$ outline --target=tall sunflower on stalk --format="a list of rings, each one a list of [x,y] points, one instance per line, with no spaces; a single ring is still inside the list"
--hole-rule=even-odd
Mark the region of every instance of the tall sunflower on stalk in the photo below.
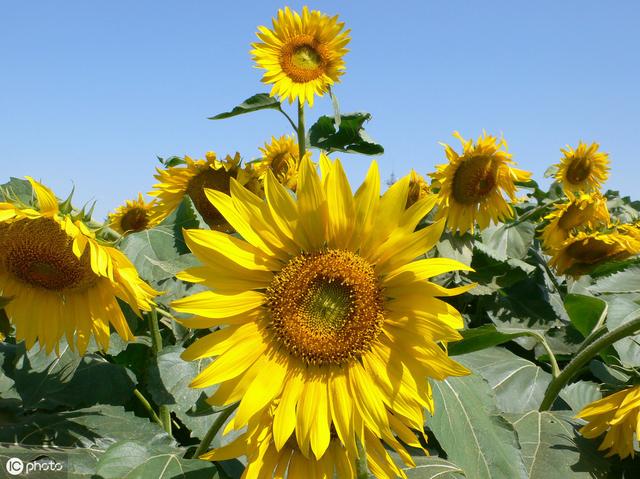
[[[434,409],[428,378],[441,380],[448,376],[469,374],[465,368],[448,357],[443,343],[460,339],[461,315],[451,306],[437,298],[466,292],[472,285],[448,289],[427,280],[450,271],[471,269],[457,261],[441,258],[413,260],[433,247],[443,231],[443,220],[416,232],[415,227],[434,205],[434,197],[424,198],[405,211],[409,187],[408,176],[397,182],[380,198],[380,178],[375,162],[354,197],[340,162],[321,157],[322,180],[307,157],[302,161],[296,199],[268,171],[263,201],[235,181],[231,181],[230,195],[206,189],[208,199],[244,239],[214,231],[186,230],[184,236],[190,249],[203,265],[178,274],[180,279],[212,289],[172,302],[174,310],[196,316],[182,321],[187,327],[206,328],[226,326],[196,341],[182,354],[185,361],[216,356],[216,360],[190,383],[195,389],[220,384],[209,402],[221,406],[240,402],[229,428],[241,429],[278,400],[270,428],[276,451],[295,444],[305,458],[322,458],[334,438],[355,458],[356,437],[371,449],[363,427],[384,440],[398,427],[423,430],[425,408]]]
[[[622,459],[635,456],[634,443],[634,433],[636,438],[640,438],[640,385],[622,390],[589,404],[580,411],[576,417],[583,419],[588,423],[578,431],[585,437],[591,439],[605,434],[598,450],[608,450],[607,457],[617,454]]]
[[[544,218],[548,221],[541,234],[544,248],[548,251],[556,249],[577,230],[596,229],[609,223],[610,217],[606,200],[599,192],[583,193],[576,195],[568,192],[568,198],[566,202],[556,205],[551,213]]]
[[[612,226],[606,229],[591,231],[580,231],[572,235],[558,246],[552,253],[550,265],[554,267],[559,274],[568,274],[576,277],[590,272],[597,266],[606,262],[626,259],[640,253],[640,235],[634,226],[626,225],[622,226]]]
[[[259,25],[257,35],[261,41],[252,44],[253,49],[251,53],[258,67],[266,70],[262,80],[265,84],[272,84],[270,95],[287,99],[291,104],[295,99],[301,104],[307,103],[313,107],[314,95],[323,96],[334,83],[338,82],[345,69],[343,57],[348,51],[345,47],[350,41],[349,30],[343,31],[344,23],[338,21],[338,16],[330,17],[318,11],[311,11],[305,6],[302,10],[302,14],[291,10],[287,7],[278,11],[277,17],[272,20],[272,29]]]
[[[174,211],[178,207],[185,196],[190,197],[199,213],[210,228],[220,231],[232,232],[231,227],[221,214],[207,199],[204,192],[205,188],[212,189],[229,193],[231,178],[237,179],[243,184],[247,183],[251,177],[245,170],[240,167],[241,158],[239,152],[233,157],[227,156],[220,161],[214,152],[207,152],[205,160],[194,160],[186,156],[183,163],[163,169],[158,169],[155,178],[159,181],[148,195],[157,197],[157,218],[161,221]]]
[[[12,298],[4,308],[10,320],[16,326],[16,339],[25,341],[28,349],[37,341],[50,353],[64,334],[69,344],[83,355],[92,334],[102,349],[107,350],[111,325],[125,341],[133,340],[133,335],[119,306],[118,299],[128,303],[137,314],[151,309],[156,292],[140,279],[132,263],[118,250],[100,243],[93,232],[81,221],[61,212],[56,198],[48,188],[28,177],[35,193],[38,209],[6,202],[0,204],[0,296]]]
[[[108,222],[110,227],[121,234],[137,232],[152,228],[160,222],[158,216],[155,211],[156,200],[149,202],[144,199],[140,192],[136,200],[126,200],[125,204],[118,207],[113,213],[109,214]]]
[[[430,175],[439,189],[437,196],[439,208],[437,218],[446,218],[448,227],[453,231],[458,231],[462,234],[469,231],[473,234],[475,222],[483,230],[493,221],[495,223],[513,218],[514,214],[513,209],[504,197],[505,193],[512,202],[516,201],[516,182],[524,182],[530,180],[530,173],[513,167],[512,155],[508,153],[506,141],[484,133],[474,145],[473,140],[465,140],[458,132],[454,132],[454,136],[459,139],[463,147],[463,152],[459,155],[449,144],[443,144],[449,163],[436,166],[437,171]]]
[[[565,192],[587,192],[599,189],[601,185],[608,177],[609,163],[608,154],[599,151],[599,144],[594,142],[589,146],[580,141],[576,149],[569,146],[560,150],[564,155],[559,164],[556,164],[557,170],[555,177],[557,181],[561,184]]]

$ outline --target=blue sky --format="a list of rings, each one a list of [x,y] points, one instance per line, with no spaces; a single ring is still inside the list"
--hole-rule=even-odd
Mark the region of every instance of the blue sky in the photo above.
[[[201,158],[208,149],[222,154],[239,150],[247,160],[258,156],[258,147],[272,135],[290,133],[286,121],[273,110],[216,122],[205,119],[267,88],[260,83],[261,72],[253,67],[249,52],[257,24],[268,24],[282,2],[148,1],[66,2],[0,2],[0,183],[13,176],[33,175],[52,187],[59,196],[65,196],[76,184],[76,204],[96,199],[98,216],[152,186],[156,156],[185,155]],[[606,186],[638,199],[640,116],[640,2],[546,1],[531,2],[493,1],[375,1],[361,2],[318,1],[307,5],[330,14],[339,14],[353,32],[346,73],[336,90],[343,112],[368,111],[374,116],[366,129],[387,151],[378,159],[383,175],[402,175],[412,167],[425,174],[445,159],[438,141],[453,141],[452,130],[474,138],[484,130],[504,135],[519,166],[532,171],[539,182],[545,169],[560,158],[559,148],[579,140],[596,141],[612,156],[612,174]],[[371,159],[357,155],[341,156],[354,187],[361,181]],[[312,118],[331,111],[328,98],[307,113]],[[306,3],[294,1],[287,4],[298,9]]]

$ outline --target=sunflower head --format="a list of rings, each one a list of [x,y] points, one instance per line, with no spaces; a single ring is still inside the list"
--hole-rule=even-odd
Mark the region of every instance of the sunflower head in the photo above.
[[[127,200],[124,205],[119,206],[113,213],[109,214],[109,226],[121,234],[141,231],[152,228],[157,225],[159,221],[155,212],[155,200],[150,202],[145,201],[145,200],[140,192],[136,200]]]
[[[299,153],[298,145],[294,138],[289,136],[283,136],[278,139],[273,136],[270,143],[265,143],[264,148],[260,148],[263,157],[256,161],[251,163],[251,168],[262,185],[269,169],[278,181],[287,188],[295,191],[297,184],[298,177]]]
[[[245,182],[249,180],[248,175],[243,174],[239,166],[241,160],[238,152],[234,157],[227,156],[220,161],[214,152],[206,152],[206,160],[193,160],[189,157],[185,157],[185,164],[162,169],[158,169],[155,178],[159,181],[149,195],[157,198],[158,203],[156,207],[157,217],[160,221],[165,218],[178,207],[184,197],[189,196],[200,214],[210,228],[221,231],[232,231],[231,227],[218,210],[210,203],[205,194],[205,188],[228,193],[231,179],[236,178]]]
[[[407,209],[421,199],[424,198],[431,193],[430,187],[425,180],[424,177],[412,169],[410,173],[409,190],[408,196],[406,204]]]
[[[598,265],[611,261],[622,260],[640,253],[640,241],[638,237],[630,234],[620,227],[612,227],[602,231],[580,231],[570,236],[553,251],[550,263],[556,269],[559,274],[568,274],[576,277],[590,272]]]
[[[446,218],[448,226],[454,231],[458,230],[462,233],[469,231],[474,232],[474,224],[477,222],[481,229],[487,227],[491,221],[495,223],[513,218],[513,209],[505,199],[505,194],[512,202],[516,201],[516,182],[529,181],[530,173],[512,167],[513,162],[505,141],[484,133],[475,143],[471,140],[465,140],[455,131],[454,136],[460,140],[464,149],[460,155],[448,145],[443,143],[449,163],[437,166],[436,172],[430,175],[439,187],[438,198],[439,211],[438,218]]]
[[[322,96],[340,77],[344,73],[345,67],[343,57],[348,51],[345,47],[350,41],[349,30],[344,31],[344,23],[338,21],[337,16],[330,17],[318,11],[311,11],[305,6],[300,14],[287,8],[278,11],[277,17],[272,20],[273,27],[258,26],[257,36],[261,41],[252,44],[252,56],[258,67],[266,70],[262,80],[265,84],[272,84],[271,96],[278,96],[291,102],[297,100],[302,104],[306,102],[313,107],[314,95]]]
[[[302,160],[295,197],[267,170],[263,200],[232,179],[230,193],[205,190],[213,205],[222,212],[241,238],[216,231],[186,230],[184,239],[202,265],[179,274],[180,279],[201,284],[210,290],[172,302],[174,310],[196,316],[181,321],[187,326],[201,328],[227,326],[196,341],[183,354],[183,360],[217,357],[191,384],[194,388],[220,384],[209,403],[220,405],[241,401],[230,428],[241,429],[276,402],[272,431],[275,448],[281,451],[290,440],[304,458],[322,458],[334,438],[341,447],[350,448],[357,434],[368,452],[379,446],[378,438],[391,441],[397,431],[422,430],[425,410],[434,408],[427,378],[442,379],[450,375],[465,375],[469,371],[448,357],[443,343],[458,339],[463,318],[452,306],[436,297],[463,293],[472,285],[448,289],[427,280],[444,272],[469,268],[455,261],[442,258],[416,259],[432,248],[442,234],[443,220],[416,231],[416,227],[436,202],[430,194],[406,209],[410,180],[408,176],[393,184],[381,198],[378,168],[374,162],[363,185],[353,194],[341,163],[320,157],[321,177],[308,157]],[[364,427],[372,431],[371,437],[362,433]]]
[[[545,250],[550,251],[558,248],[571,234],[580,230],[595,229],[608,224],[610,220],[606,199],[598,192],[582,193],[577,196],[569,193],[567,202],[556,205],[551,213],[544,218],[549,221],[542,231],[542,239]]]
[[[37,198],[38,209],[23,208],[9,203],[0,203],[0,295],[13,298],[5,307],[9,319],[15,324],[17,340],[25,339],[28,349],[37,341],[48,351],[52,350],[64,334],[71,348],[77,347],[81,354],[85,351],[90,337],[94,334],[99,345],[104,349],[108,349],[110,325],[125,340],[132,340],[133,336],[118,303],[118,299],[125,301],[140,315],[140,310],[149,310],[153,304],[152,299],[157,293],[139,278],[135,268],[123,254],[114,248],[101,244],[92,231],[81,221],[61,212],[56,198],[49,189],[29,178]]]
[[[622,390],[589,404],[580,411],[576,417],[583,419],[588,423],[578,431],[585,437],[591,439],[605,434],[599,450],[609,450],[607,457],[617,455],[622,459],[635,456],[634,443],[634,433],[638,437],[638,424],[640,420],[640,385]]]
[[[558,169],[555,176],[556,180],[560,182],[564,190],[568,192],[587,192],[599,189],[602,183],[608,178],[609,162],[607,153],[598,151],[600,145],[594,142],[588,147],[586,143],[580,142],[575,150],[569,146],[561,150],[564,155],[559,164],[556,165]]]

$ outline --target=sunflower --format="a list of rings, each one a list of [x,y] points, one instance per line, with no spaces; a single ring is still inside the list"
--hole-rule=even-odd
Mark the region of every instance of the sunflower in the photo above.
[[[272,171],[276,179],[287,188],[295,191],[297,183],[299,158],[299,151],[297,142],[291,136],[283,136],[278,139],[272,136],[271,143],[265,143],[264,148],[259,148],[263,155],[259,160],[251,163],[251,167],[260,183],[263,184],[268,170]]]
[[[430,175],[439,187],[438,198],[439,209],[437,218],[447,218],[447,223],[450,229],[462,233],[469,231],[474,232],[474,223],[477,222],[481,229],[486,228],[492,220],[495,223],[513,218],[513,209],[503,196],[505,192],[512,202],[516,201],[516,182],[529,181],[531,173],[510,167],[513,162],[510,155],[506,150],[506,142],[484,133],[474,145],[472,140],[464,140],[457,131],[453,135],[461,141],[464,150],[460,156],[448,144],[443,144],[449,163],[437,166],[437,171]]]
[[[598,151],[600,145],[594,142],[589,146],[582,142],[580,142],[575,150],[569,146],[560,150],[564,155],[559,164],[555,165],[558,169],[555,176],[556,180],[560,182],[565,191],[577,192],[581,191],[586,192],[599,189],[601,185],[608,177],[608,154],[603,152]]]
[[[568,193],[569,197],[567,202],[556,205],[551,213],[544,218],[549,221],[542,231],[542,238],[545,249],[549,251],[557,248],[574,232],[578,230],[590,229],[594,229],[609,223],[610,217],[607,207],[606,199],[598,192],[591,193],[582,193],[578,196]]]
[[[31,348],[37,340],[50,353],[64,334],[70,346],[83,354],[92,334],[104,351],[109,347],[110,324],[125,341],[132,340],[133,336],[118,303],[118,299],[127,302],[139,316],[141,310],[150,310],[153,305],[152,299],[157,293],[140,279],[133,265],[122,253],[111,247],[100,244],[94,235],[82,222],[60,213],[57,200],[50,190],[29,177],[39,205],[38,210],[0,202],[0,295],[13,298],[5,307],[6,313],[15,326],[17,340],[25,340],[27,348]]]
[[[407,200],[406,204],[406,208],[408,208],[414,204],[419,200],[432,193],[429,186],[422,175],[418,174],[415,170],[412,169],[409,176],[409,191]]]
[[[473,284],[448,290],[426,279],[451,271],[471,269],[456,261],[440,258],[413,260],[432,248],[443,232],[443,220],[416,232],[414,227],[436,203],[433,197],[424,198],[405,211],[409,187],[408,176],[394,184],[380,197],[380,178],[375,162],[354,197],[340,162],[321,157],[322,180],[308,158],[302,160],[296,198],[267,171],[264,202],[233,180],[229,195],[207,189],[207,196],[243,239],[215,231],[188,230],[184,233],[187,244],[203,265],[178,274],[181,280],[202,284],[211,289],[173,302],[175,311],[197,315],[181,322],[187,327],[204,328],[227,325],[190,345],[181,357],[188,361],[213,356],[217,359],[190,383],[196,389],[221,384],[209,402],[221,406],[240,401],[231,427],[241,429],[274,400],[281,400],[274,414],[273,437],[279,451],[293,434],[303,456],[321,458],[330,442],[332,430],[345,446],[356,433],[363,442],[362,423],[378,437],[390,433],[390,411],[411,429],[422,430],[425,408],[433,408],[427,377],[438,379],[469,372],[448,357],[443,342],[461,339],[456,329],[464,327],[460,313],[435,296],[449,296],[469,290]]]
[[[306,456],[300,449],[293,438],[278,446],[275,441],[273,431],[274,418],[273,413],[277,407],[273,405],[270,410],[256,416],[250,420],[247,429],[229,444],[200,456],[202,460],[220,461],[246,456],[248,464],[241,479],[253,477],[276,477],[293,479],[307,477],[314,477],[320,479],[331,479],[335,477],[342,479],[357,479],[355,465],[358,458],[357,446],[353,440],[345,447],[335,433],[331,434],[325,454],[319,458]],[[383,442],[362,424],[357,429],[364,431],[368,448],[366,452],[366,459],[369,470],[379,479],[395,479],[399,477],[406,478],[406,474],[394,463],[384,446]],[[389,413],[388,418],[396,435],[408,445],[426,452],[412,431],[402,425],[401,421]],[[394,436],[385,436],[384,441],[388,446],[397,452],[406,465],[415,467],[415,463],[406,450]]]
[[[609,449],[607,457],[616,454],[623,459],[630,455],[634,458],[634,432],[637,438],[640,438],[640,386],[635,386],[615,393],[589,404],[580,411],[576,417],[583,419],[588,423],[579,430],[583,436],[590,439],[595,438],[606,432],[599,450]]]
[[[237,178],[245,184],[249,179],[240,168],[240,156],[237,152],[233,158],[229,156],[222,160],[218,160],[215,152],[206,152],[206,160],[193,160],[186,155],[184,165],[170,167],[163,170],[157,169],[155,177],[159,182],[149,194],[158,198],[157,212],[159,221],[164,219],[175,210],[186,195],[190,197],[199,213],[210,228],[220,231],[231,232],[231,227],[218,210],[212,206],[205,196],[204,189],[208,188],[228,193],[231,178]]]
[[[344,72],[345,68],[343,57],[348,51],[345,47],[350,41],[349,30],[343,31],[344,23],[338,21],[338,16],[330,17],[318,11],[310,11],[305,5],[301,15],[289,9],[279,10],[276,18],[272,19],[273,29],[259,25],[257,35],[261,42],[253,43],[251,53],[258,67],[267,70],[262,79],[265,84],[272,84],[271,96],[277,95],[291,103],[297,99],[303,105],[305,101],[312,107],[314,102],[314,94],[321,96],[337,81]]]
[[[558,274],[568,274],[574,276],[579,276],[589,272],[599,265],[606,262],[624,259],[640,253],[640,238],[631,234],[622,227],[613,227],[606,231],[581,231],[571,236],[562,243],[552,253],[550,264],[557,269]]]
[[[139,193],[137,200],[127,200],[124,205],[119,206],[113,213],[109,214],[109,226],[121,234],[132,232],[137,232],[152,228],[159,223],[158,218],[154,213],[155,200],[148,202],[144,199],[141,193]]]

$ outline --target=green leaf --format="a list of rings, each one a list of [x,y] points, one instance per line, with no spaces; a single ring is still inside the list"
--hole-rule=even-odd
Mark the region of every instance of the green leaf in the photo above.
[[[563,388],[559,395],[570,407],[576,413],[588,404],[602,398],[602,394],[597,383],[589,381],[578,381]]]
[[[505,260],[509,258],[522,259],[526,256],[535,236],[535,227],[533,223],[525,221],[514,225],[510,224],[502,224],[498,226],[491,226],[483,230],[481,234],[483,242],[494,254],[497,259]]]
[[[239,105],[235,107],[230,111],[218,114],[208,119],[215,120],[224,119],[256,111],[267,109],[280,109],[280,102],[275,98],[266,93],[260,93],[254,95],[247,99]]]
[[[359,153],[367,155],[378,155],[384,153],[384,148],[380,145],[374,142],[366,133],[363,127],[364,123],[372,118],[369,113],[360,112],[342,115],[341,114],[339,127],[336,130],[335,118],[327,116],[321,116],[314,125],[310,128],[309,133],[310,145],[324,150],[330,152],[337,151],[351,153]]]
[[[597,451],[597,443],[584,439],[576,433],[576,425],[571,418],[572,413],[530,411],[523,414],[507,416],[517,431],[522,447],[522,453],[526,462],[527,474],[530,479],[604,478],[608,477],[609,464],[602,454]]]
[[[609,310],[606,325],[611,330],[617,328],[640,316],[640,305],[638,302],[640,295],[630,294],[621,294],[619,295],[606,295]],[[617,353],[623,365],[627,367],[640,367],[640,334],[623,338],[612,345]]]
[[[44,350],[32,349],[19,355],[17,359],[14,380],[16,389],[24,403],[24,408],[52,409],[62,406],[75,408],[99,404],[123,405],[132,397],[135,379],[132,373],[122,366],[107,362],[104,358],[95,354],[88,354],[81,356],[71,350],[63,340],[60,345],[60,354],[52,353],[47,355]]]
[[[199,389],[189,388],[189,383],[212,361],[208,358],[195,361],[184,361],[180,356],[185,348],[178,346],[168,346],[158,355],[156,363],[149,369],[148,382],[147,388],[153,399],[158,404],[166,404],[191,431],[193,437],[202,438],[218,416],[218,410],[205,403],[207,409],[198,409],[199,400],[203,394],[211,395],[215,388]]]
[[[465,477],[464,471],[458,466],[451,462],[438,457],[430,456],[411,456],[417,467],[405,467],[401,469],[406,473],[407,479],[459,479]],[[396,463],[402,463],[397,454],[391,453]]]
[[[456,359],[486,380],[493,391],[498,409],[505,412],[518,413],[539,407],[547,387],[551,380],[551,375],[532,362],[522,358],[503,348],[491,348],[457,357]]]
[[[99,459],[96,470],[97,474],[103,479],[145,479],[149,478],[160,479],[210,479],[219,478],[218,470],[213,463],[196,459],[184,459],[184,449],[170,446],[154,446],[128,441],[122,441],[112,445]]]
[[[486,324],[479,327],[460,331],[464,339],[449,344],[448,351],[450,356],[461,355],[489,348],[505,343],[519,337],[527,336],[527,332],[523,331],[519,332],[507,332],[499,331],[494,324]]]
[[[585,338],[590,334],[601,319],[607,315],[607,303],[601,299],[595,297],[578,294],[567,294],[564,299],[564,305],[571,321],[576,328]]]
[[[597,280],[595,284],[588,288],[589,290],[595,293],[607,294],[626,293],[640,293],[640,267],[631,267],[625,270]]]
[[[439,241],[436,245],[438,256],[459,261],[466,265],[471,265],[473,254],[473,242],[471,236],[462,236],[448,232],[444,232]]]
[[[447,453],[447,458],[466,472],[468,477],[475,478],[509,479],[526,478],[526,473],[516,434],[510,424],[497,413],[493,394],[487,383],[479,376],[451,377],[445,380],[432,382],[436,414],[427,422],[427,426],[432,430],[440,444]]]
[[[0,201],[18,202],[30,206],[35,206],[31,184],[26,180],[13,177],[10,177],[10,181],[4,184],[0,185]]]

